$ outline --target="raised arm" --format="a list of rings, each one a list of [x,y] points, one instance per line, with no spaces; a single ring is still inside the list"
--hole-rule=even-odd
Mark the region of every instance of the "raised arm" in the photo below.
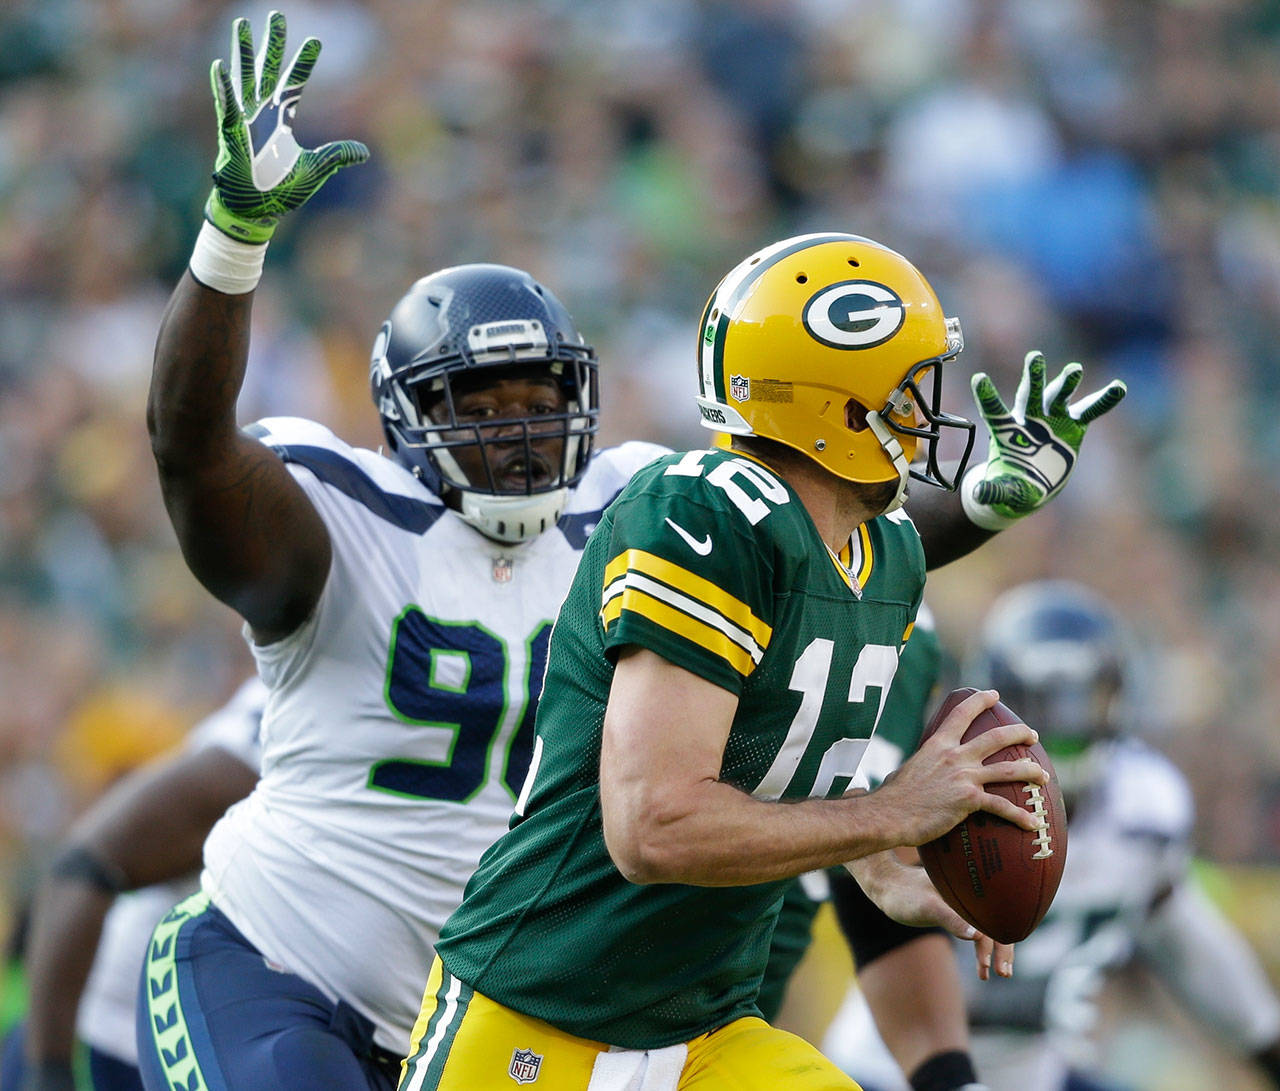
[[[235,407],[246,369],[253,290],[260,276],[267,243],[280,216],[305,202],[335,170],[368,157],[364,146],[348,140],[305,151],[296,144],[290,127],[298,98],[320,51],[319,41],[309,38],[282,72],[285,37],[284,17],[273,11],[261,55],[255,62],[249,26],[242,18],[234,25],[231,68],[216,60],[211,75],[219,125],[219,151],[203,227],[187,272],[172,296],[159,332],[146,417],[165,502],[189,568],[211,593],[243,615],[261,643],[292,632],[311,612],[323,587],[331,559],[328,533],[310,501],[277,456],[235,427]],[[256,150],[248,127],[264,113],[275,118],[275,130]]]
[[[1042,506],[1062,489],[1075,466],[1088,425],[1118,404],[1126,394],[1126,385],[1118,379],[1072,404],[1069,400],[1084,376],[1081,364],[1070,363],[1046,385],[1046,364],[1041,352],[1028,352],[1012,408],[1006,407],[990,378],[982,372],[973,376],[972,391],[989,434],[988,457],[983,463],[970,467],[955,493],[934,488],[914,490],[906,506],[921,536],[928,568],[932,570],[970,553],[998,532]]]
[[[102,932],[103,922],[118,893],[192,874],[200,865],[203,840],[225,809],[251,792],[258,773],[225,749],[211,746],[157,761],[118,783],[79,819],[36,892],[27,961],[30,996],[27,1020],[26,1051],[29,1075],[25,1091],[72,1089],[71,1065],[77,1010]]]

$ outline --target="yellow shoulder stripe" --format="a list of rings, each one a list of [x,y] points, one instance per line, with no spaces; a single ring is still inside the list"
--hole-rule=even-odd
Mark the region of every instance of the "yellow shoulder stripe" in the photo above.
[[[756,616],[750,607],[712,582],[674,563],[643,550],[632,549],[622,552],[610,562],[604,572],[604,589],[630,570],[659,580],[717,612],[730,622],[749,633],[761,647],[767,646],[772,634],[772,627]]]
[[[606,629],[615,622],[624,609],[639,615],[703,648],[729,663],[741,676],[749,675],[756,666],[750,654],[725,634],[709,625],[682,612],[639,589],[629,586],[605,604],[600,616]]]

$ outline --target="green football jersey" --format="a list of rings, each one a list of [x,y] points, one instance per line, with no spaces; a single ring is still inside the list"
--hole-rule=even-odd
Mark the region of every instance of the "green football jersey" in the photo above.
[[[922,595],[925,557],[915,528],[902,512],[860,526],[841,559],[827,548],[795,492],[759,463],[728,450],[670,455],[641,470],[606,513],[590,540],[553,631],[532,765],[510,830],[483,857],[460,907],[446,924],[436,949],[452,974],[496,1001],[581,1037],[627,1048],[659,1048],[692,1038],[757,1010],[755,1003],[779,906],[790,880],[734,888],[631,884],[617,870],[603,841],[598,779],[602,728],[617,650],[629,644],[642,646],[740,696],[725,750],[720,779],[764,801],[836,798],[848,789],[880,715]]]
[[[875,787],[918,747],[940,669],[941,653],[938,639],[926,606],[922,605],[911,636],[901,652],[899,665],[877,729],[859,768],[858,783]],[[785,895],[772,938],[769,957],[757,1002],[764,1019],[772,1022],[781,1007],[789,980],[811,942],[813,921],[824,895],[825,873],[817,872],[812,878],[802,877],[793,880]]]

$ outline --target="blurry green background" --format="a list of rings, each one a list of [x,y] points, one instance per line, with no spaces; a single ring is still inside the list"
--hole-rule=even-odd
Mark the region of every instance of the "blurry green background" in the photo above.
[[[1117,374],[1130,382],[1129,400],[1092,431],[1072,486],[1050,509],[930,582],[942,635],[956,656],[1001,586],[1050,573],[1084,580],[1112,598],[1147,642],[1142,730],[1189,773],[1199,805],[1199,853],[1218,868],[1214,891],[1280,977],[1280,350],[1280,4],[1219,0],[512,0],[283,0],[293,42],[316,33],[326,46],[295,126],[304,144],[351,136],[371,145],[372,163],[340,174],[276,235],[258,297],[243,420],[280,412],[319,418],[352,442],[376,447],[381,436],[366,390],[367,349],[385,313],[413,279],[445,264],[490,259],[527,267],[557,290],[603,358],[605,443],[634,437],[703,446],[692,403],[694,325],[717,278],[758,245],[808,229],[864,233],[910,255],[964,325],[968,346],[950,376],[949,407],[968,412],[967,375],[985,369],[1011,394],[1027,348],[1087,363],[1086,390]],[[247,13],[259,34],[268,8],[188,0],[10,0],[0,14],[0,925],[9,930],[53,841],[114,775],[163,748],[227,696],[251,666],[235,620],[186,573],[161,506],[142,419],[151,350],[162,307],[196,234],[215,144],[207,66],[226,52],[231,17]],[[1114,1069],[1153,1087],[1227,1086],[1211,1047],[1179,1027],[1148,988],[1117,1002]]]

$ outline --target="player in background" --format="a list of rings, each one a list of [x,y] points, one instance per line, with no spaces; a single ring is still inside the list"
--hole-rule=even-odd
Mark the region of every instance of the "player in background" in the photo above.
[[[1018,948],[1018,974],[968,991],[973,1052],[992,1091],[1119,1091],[1096,1071],[1097,997],[1108,975],[1134,959],[1157,974],[1190,1011],[1229,1048],[1252,1061],[1280,1087],[1280,1002],[1246,941],[1201,892],[1190,871],[1194,806],[1184,775],[1168,759],[1132,732],[1136,706],[1133,645],[1118,617],[1102,598],[1081,584],[1043,580],[1011,590],[997,600],[986,618],[969,679],[998,689],[1004,701],[1037,728],[1058,772],[1067,805],[1071,839],[1062,885],[1044,921]],[[905,1084],[877,1078],[863,1065],[872,1048],[864,1036],[869,1025],[853,1004],[845,1009],[828,1039],[828,1050],[874,1091],[894,1091]]]
[[[249,800],[213,830],[200,893],[160,924],[145,975],[138,1033],[146,1087],[362,1088],[394,1086],[438,933],[484,848],[506,827],[532,754],[533,721],[552,624],[591,528],[633,472],[662,451],[644,443],[592,454],[597,411],[596,360],[553,295],[524,272],[499,266],[455,266],[423,279],[397,304],[375,340],[370,378],[390,457],[353,449],[317,423],[282,417],[237,430],[234,405],[244,374],[252,299],[274,225],[341,167],[360,162],[368,152],[353,141],[299,149],[289,124],[320,44],[310,38],[285,65],[284,20],[274,12],[258,58],[246,23],[236,21],[230,67],[217,61],[212,74],[220,131],[214,186],[188,274],[176,288],[160,331],[148,416],[164,497],[185,557],[204,586],[242,615],[260,673],[269,687],[262,778]],[[1112,389],[1067,408],[1079,368],[1062,373],[1062,421],[1049,425],[1040,447],[1071,452],[1045,488],[1021,488],[1028,475],[1001,437],[970,492],[982,511],[1026,513],[1062,486],[1087,422],[1119,399]],[[932,517],[926,545],[940,561],[964,552],[993,532],[953,499]],[[256,144],[249,122],[275,129]]]
[[[77,820],[36,891],[25,961],[29,992],[28,1011],[7,1044],[3,1091],[142,1091],[135,1040],[137,985],[148,940],[157,921],[196,887],[203,841],[218,816],[250,792],[259,774],[259,727],[267,692],[257,678],[245,683],[225,706],[194,727],[179,752],[159,758],[117,782]]]
[[[852,1083],[808,1045],[763,1023],[755,1003],[782,894],[797,874],[850,861],[861,885],[894,918],[972,935],[918,870],[899,865],[891,849],[928,840],[980,807],[1031,829],[1034,819],[983,790],[992,779],[1042,779],[1034,763],[981,763],[1028,728],[1013,724],[959,747],[959,736],[994,694],[974,694],[890,781],[871,794],[846,796],[875,727],[922,597],[925,558],[916,529],[900,507],[918,447],[917,476],[944,485],[935,447],[944,427],[970,427],[941,409],[939,376],[961,348],[958,322],[946,317],[924,278],[904,257],[862,237],[831,233],[782,240],[742,261],[712,294],[699,327],[700,407],[706,426],[733,435],[733,449],[669,455],[638,472],[593,533],[555,628],[531,769],[511,829],[489,850],[441,937],[401,1084],[403,1091],[499,1087],[545,1075],[553,1088],[653,1087],[849,1087]]]

